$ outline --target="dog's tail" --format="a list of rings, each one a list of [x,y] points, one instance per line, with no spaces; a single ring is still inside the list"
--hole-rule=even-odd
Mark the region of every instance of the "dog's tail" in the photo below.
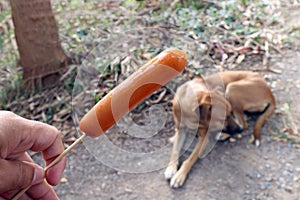
[[[275,99],[273,95],[271,93],[271,100],[270,102],[263,113],[263,114],[260,115],[255,124],[253,135],[254,135],[255,142],[256,146],[259,146],[260,144],[260,135],[261,129],[266,119],[272,115],[275,109],[276,105]]]

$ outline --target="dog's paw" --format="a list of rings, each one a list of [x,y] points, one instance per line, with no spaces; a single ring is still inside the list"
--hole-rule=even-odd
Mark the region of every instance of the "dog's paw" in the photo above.
[[[258,148],[260,145],[260,140],[256,139],[255,139],[253,135],[251,135],[251,140],[250,138],[249,143],[253,144],[251,143],[254,143]]]
[[[260,141],[259,140],[255,140],[255,144],[258,148],[260,145]]]
[[[186,179],[186,173],[182,172],[183,171],[178,171],[172,178],[170,182],[170,186],[173,188],[177,188],[182,186],[184,183]]]
[[[174,176],[175,173],[176,175],[177,170],[177,166],[171,165],[166,168],[168,169],[166,169],[164,174],[166,179],[169,180]]]
[[[230,139],[231,135],[227,133],[222,132],[221,134],[217,134],[216,138],[215,139],[220,142],[226,141],[226,140]]]

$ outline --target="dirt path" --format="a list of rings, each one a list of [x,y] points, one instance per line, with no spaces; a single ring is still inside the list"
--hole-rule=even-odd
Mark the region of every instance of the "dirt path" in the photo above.
[[[133,174],[121,173],[104,166],[93,159],[82,147],[76,151],[84,154],[80,155],[74,153],[69,156],[69,163],[65,175],[68,180],[68,183],[62,183],[57,187],[57,191],[61,199],[166,199],[258,199],[299,199],[300,195],[300,158],[299,151],[286,144],[275,142],[270,142],[263,140],[263,147],[258,149],[244,141],[233,144],[219,144],[209,156],[195,165],[184,187],[176,190],[170,188],[167,182],[163,177],[163,170],[156,171],[151,173],[137,174]]]

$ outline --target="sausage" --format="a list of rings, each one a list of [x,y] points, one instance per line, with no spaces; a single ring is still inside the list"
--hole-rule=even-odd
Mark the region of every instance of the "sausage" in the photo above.
[[[94,137],[100,136],[102,134],[116,123],[119,119],[152,93],[164,85],[178,74],[185,68],[187,61],[187,57],[186,53],[178,49],[167,49],[152,59],[112,90],[91,109],[80,121],[79,127],[82,132],[89,136]]]

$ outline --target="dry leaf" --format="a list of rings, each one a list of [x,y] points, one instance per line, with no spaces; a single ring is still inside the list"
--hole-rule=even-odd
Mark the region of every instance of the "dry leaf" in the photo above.
[[[240,139],[242,138],[242,134],[237,134],[237,138]]]
[[[241,54],[241,56],[240,54],[236,60],[237,65],[238,64],[242,63],[242,62],[245,58],[245,54]]]
[[[60,180],[61,183],[67,183],[68,181],[68,179],[64,177],[63,176]]]

